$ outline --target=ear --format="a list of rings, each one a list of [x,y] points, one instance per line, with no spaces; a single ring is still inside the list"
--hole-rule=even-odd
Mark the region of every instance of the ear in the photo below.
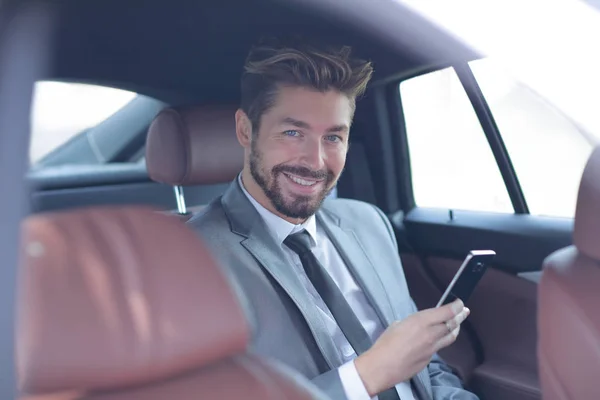
[[[236,135],[239,142],[244,148],[249,148],[251,144],[252,136],[252,125],[248,117],[244,111],[240,109],[238,109],[235,114],[236,126]]]

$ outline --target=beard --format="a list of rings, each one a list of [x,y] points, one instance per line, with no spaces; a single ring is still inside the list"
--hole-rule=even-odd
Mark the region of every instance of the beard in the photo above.
[[[253,178],[261,188],[276,210],[283,215],[290,218],[299,219],[306,219],[315,214],[320,207],[324,200],[334,187],[335,176],[331,170],[322,170],[314,171],[305,167],[280,164],[274,167],[269,171],[261,167],[262,156],[261,152],[256,148],[254,140],[251,146],[251,151],[249,161],[250,171]],[[302,178],[324,180],[324,187],[322,191],[311,196],[291,195],[292,198],[286,199],[284,195],[278,179],[283,173],[289,173]]]

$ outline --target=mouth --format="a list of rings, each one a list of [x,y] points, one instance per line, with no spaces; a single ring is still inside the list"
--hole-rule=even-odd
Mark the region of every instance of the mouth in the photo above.
[[[313,193],[317,188],[321,186],[325,179],[317,179],[311,178],[301,177],[285,172],[282,174],[285,175],[288,181],[292,183],[292,187],[298,190],[304,194]]]

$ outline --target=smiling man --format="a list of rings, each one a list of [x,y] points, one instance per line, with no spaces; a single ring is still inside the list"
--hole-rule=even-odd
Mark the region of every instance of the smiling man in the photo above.
[[[356,99],[364,92],[372,74],[371,63],[351,58],[349,47],[321,49],[298,43],[264,43],[253,48],[246,61],[241,87],[242,105],[235,115],[237,138],[245,150],[244,170],[223,196],[208,206],[205,212],[189,223],[199,232],[240,290],[241,300],[255,324],[253,331],[252,351],[281,361],[308,377],[333,399],[474,399],[478,397],[463,389],[459,380],[435,353],[454,341],[469,310],[459,301],[437,309],[417,311],[408,291],[393,231],[384,214],[373,205],[351,200],[327,198],[344,169]]]

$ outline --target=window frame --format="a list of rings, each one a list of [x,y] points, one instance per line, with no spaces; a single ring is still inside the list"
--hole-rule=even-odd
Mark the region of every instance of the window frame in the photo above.
[[[390,109],[390,113],[393,123],[395,135],[394,148],[397,149],[396,170],[398,179],[397,194],[400,200],[402,211],[406,214],[418,206],[415,201],[414,196],[409,145],[401,94],[399,87],[402,82],[437,71],[448,68],[453,68],[474,110],[501,174],[505,186],[513,207],[513,213],[519,215],[530,214],[523,192],[511,160],[489,106],[467,62],[439,65],[422,70],[413,74],[408,75],[389,83],[387,101],[393,105]]]
[[[485,134],[502,176],[507,190],[512,203],[515,214],[529,214],[529,209],[526,202],[525,197],[513,165],[491,110],[477,81],[468,63],[462,63],[454,66],[456,72],[461,83],[467,94]]]
[[[106,165],[116,163],[134,163],[140,160],[131,160],[138,157],[145,144],[148,127],[159,111],[169,105],[158,99],[135,92],[135,96],[121,108],[96,125],[77,133],[29,166],[29,170],[40,170],[46,168],[83,165]],[[85,82],[85,84],[102,87],[121,89],[114,86],[98,83]],[[75,81],[71,83],[81,83]]]

